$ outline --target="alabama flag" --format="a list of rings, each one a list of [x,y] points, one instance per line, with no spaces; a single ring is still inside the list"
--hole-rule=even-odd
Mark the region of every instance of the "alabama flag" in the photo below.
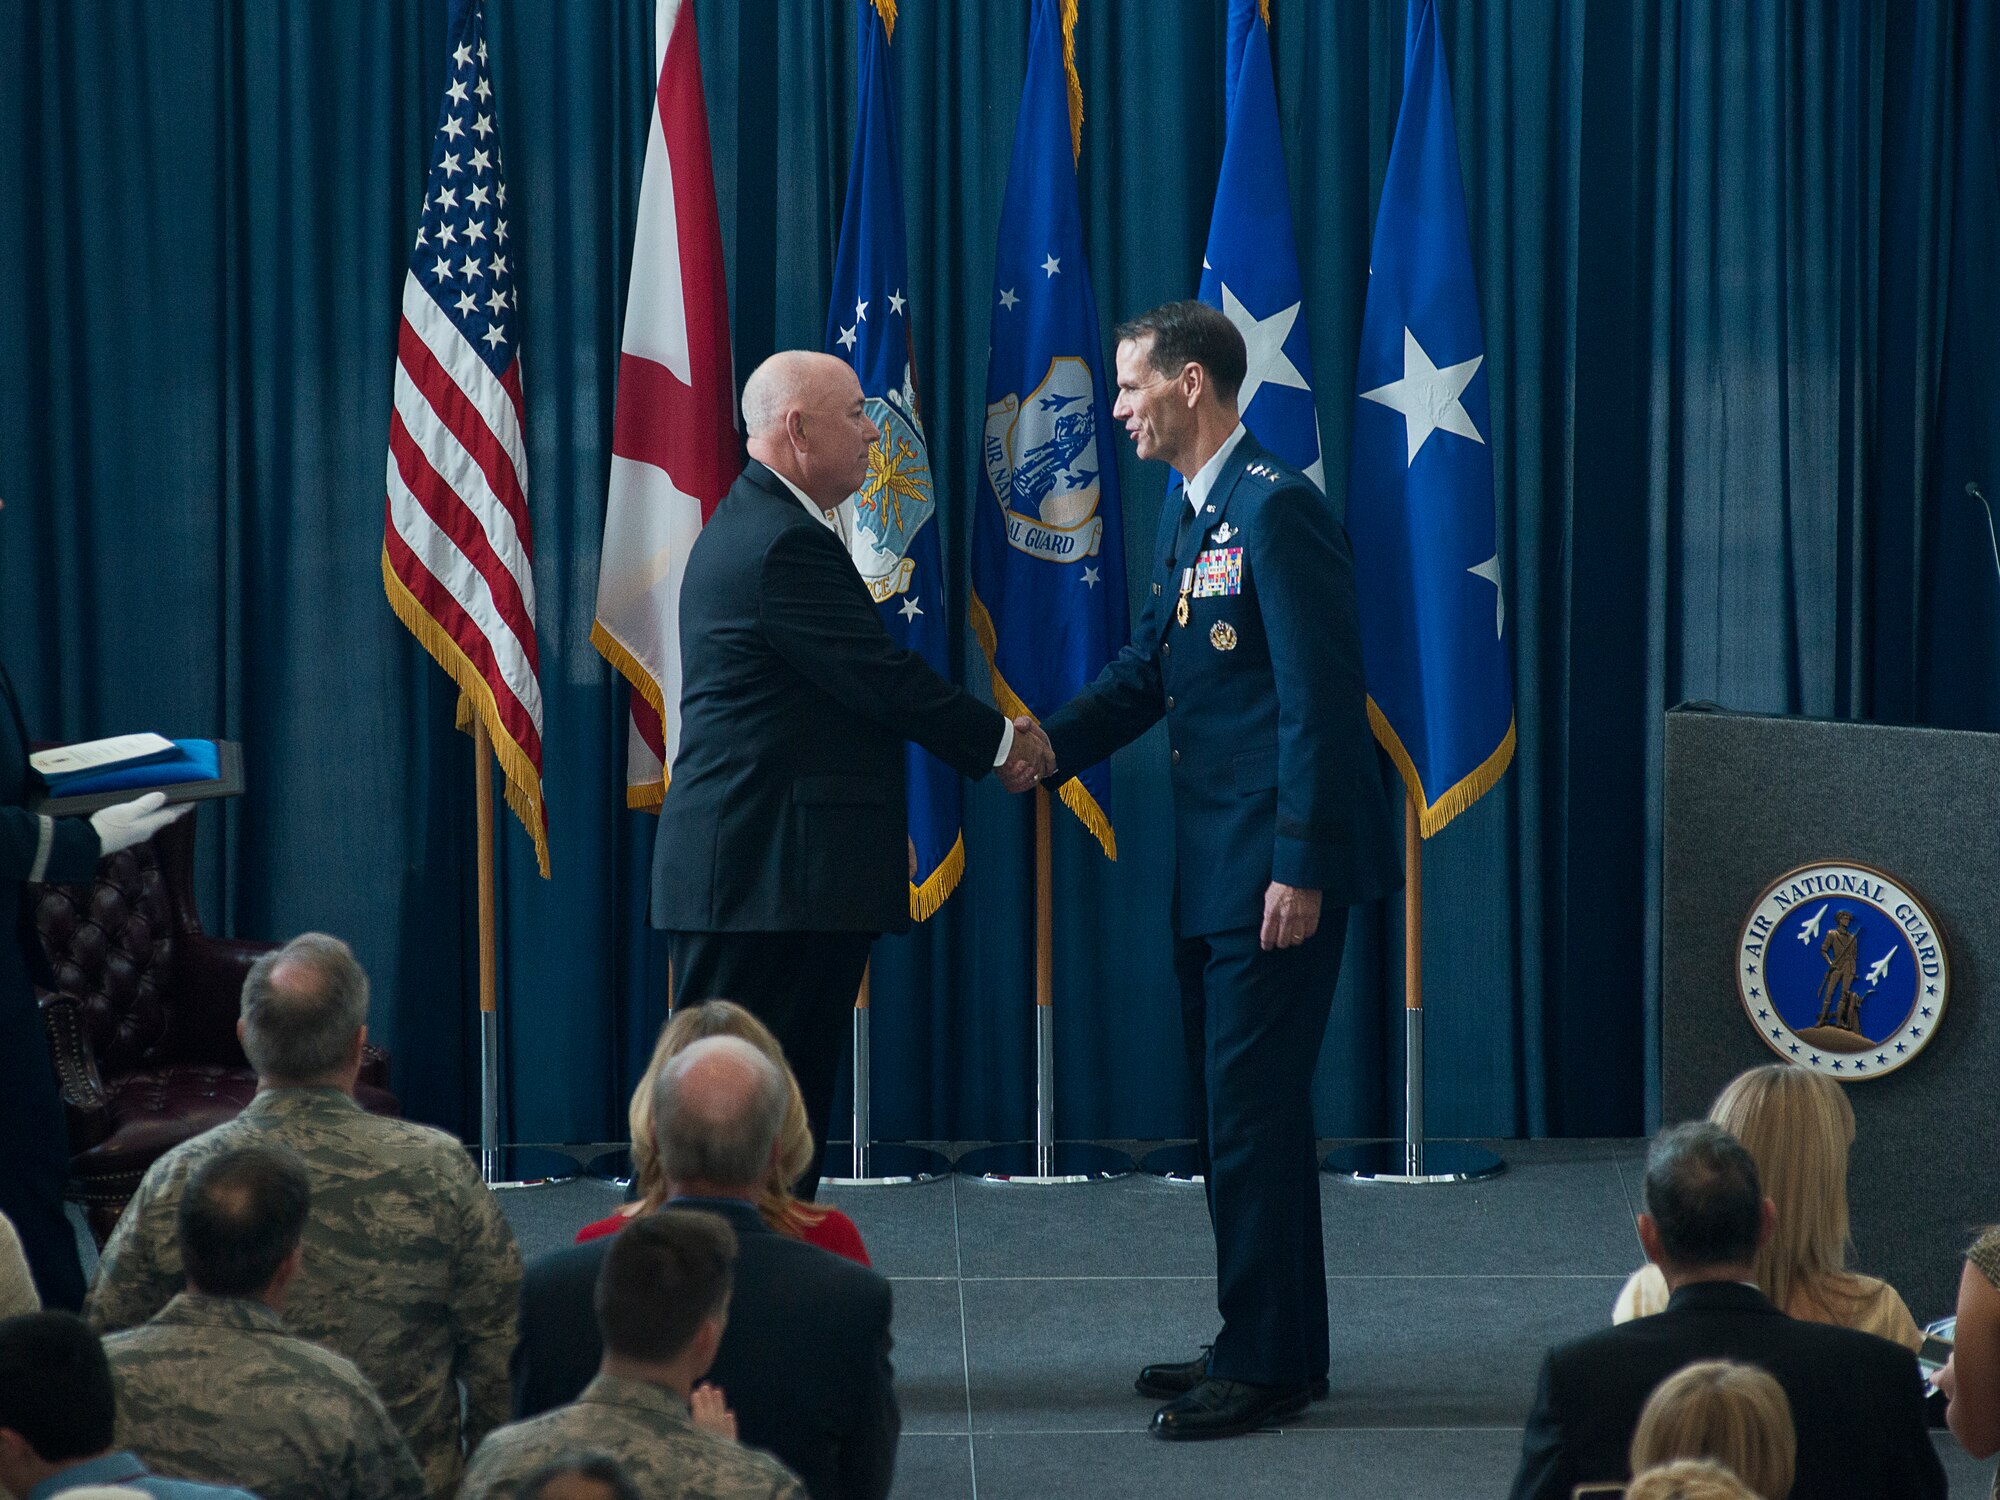
[[[658,0],[656,11],[657,82],[641,187],[617,388],[611,470],[592,642],[632,686],[626,779],[628,806],[658,809],[678,742],[681,675],[677,601],[693,539],[741,469],[722,251],[692,0]]]

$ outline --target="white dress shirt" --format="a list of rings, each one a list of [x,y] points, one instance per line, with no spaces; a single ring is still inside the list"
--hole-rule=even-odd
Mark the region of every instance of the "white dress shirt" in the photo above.
[[[1220,469],[1245,434],[1246,429],[1240,420],[1214,453],[1193,476],[1185,481],[1184,492],[1190,504],[1198,515],[1212,489]]]

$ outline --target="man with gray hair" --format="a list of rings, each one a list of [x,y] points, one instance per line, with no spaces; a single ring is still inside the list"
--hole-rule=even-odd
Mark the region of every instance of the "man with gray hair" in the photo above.
[[[515,1340],[521,1261],[510,1229],[460,1143],[442,1130],[366,1113],[354,1100],[368,1009],[368,978],[345,942],[309,932],[259,960],[244,983],[238,1034],[260,1081],[259,1092],[239,1116],[171,1150],[150,1168],[107,1245],[86,1314],[105,1333],[144,1324],[185,1287],[185,1274],[174,1227],[189,1174],[215,1153],[251,1144],[286,1146],[305,1161],[313,1190],[303,1268],[289,1292],[285,1319],[292,1330],[351,1359],[375,1386],[421,1465],[430,1493],[443,1496],[456,1487],[465,1451],[508,1416],[506,1362]]]
[[[728,1316],[709,1374],[736,1413],[741,1441],[769,1451],[802,1480],[813,1500],[881,1500],[889,1492],[900,1423],[890,1363],[890,1284],[874,1271],[773,1231],[754,1206],[778,1152],[788,1090],[779,1069],[741,1038],[723,1036],[694,1042],[662,1070],[653,1096],[655,1142],[667,1187],[666,1209],[699,1208],[720,1216],[736,1234],[738,1249]],[[521,1340],[514,1364],[515,1414],[526,1418],[574,1400],[598,1373],[603,1350],[593,1311],[593,1293],[614,1237],[558,1250],[530,1266],[522,1299]]]
[[[905,759],[912,741],[972,780],[1009,765],[1025,779],[1054,770],[1053,754],[1031,719],[1012,724],[893,642],[841,536],[839,507],[872,480],[879,436],[852,368],[830,355],[786,350],[760,364],[743,390],[750,461],[691,546],[680,596],[681,722],[656,835],[651,901],[652,923],[667,932],[675,1003],[730,998],[756,1014],[774,1032],[797,1076],[816,1147],[823,1149],[850,1013],[874,937],[911,926]],[[810,1201],[819,1180],[818,1152],[796,1189]],[[938,610],[943,601],[910,599],[910,606]]]

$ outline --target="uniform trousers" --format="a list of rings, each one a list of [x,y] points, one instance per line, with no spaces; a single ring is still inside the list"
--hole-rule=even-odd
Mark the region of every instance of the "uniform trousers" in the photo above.
[[[69,1172],[69,1146],[65,1115],[46,1028],[25,983],[18,988],[0,981],[0,1208],[15,1226],[44,1307],[80,1311],[86,1291],[74,1230],[64,1211],[64,1194]]]
[[[816,1197],[837,1077],[851,1037],[852,1011],[875,934],[845,932],[673,932],[668,941],[675,1007],[716,999],[734,1000],[759,1018],[776,1036],[799,1084],[814,1142],[814,1158],[793,1189],[806,1202]]]
[[[1296,1385],[1323,1377],[1329,1369],[1328,1319],[1320,1204],[1320,1174],[1310,1091],[1344,950],[1348,908],[1329,907],[1312,938],[1292,948],[1262,951],[1256,927],[1175,940],[1175,970],[1181,994],[1183,1030],[1198,1133],[1197,1146],[1216,1243],[1218,1308],[1223,1324],[1210,1357],[1210,1375],[1253,1384]]]

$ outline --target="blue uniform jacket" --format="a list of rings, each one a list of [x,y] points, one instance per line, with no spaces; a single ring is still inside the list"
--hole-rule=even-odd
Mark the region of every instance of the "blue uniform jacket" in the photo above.
[[[1321,891],[1327,906],[1354,905],[1394,891],[1401,883],[1389,802],[1367,718],[1351,551],[1330,503],[1308,479],[1264,450],[1247,431],[1221,469],[1200,516],[1194,518],[1180,485],[1171,485],[1162,512],[1144,610],[1129,644],[1091,686],[1045,722],[1061,771],[1072,775],[1133,740],[1164,715],[1168,725],[1178,861],[1176,931],[1191,937],[1261,924],[1265,889],[1272,880]],[[1197,569],[1185,627],[1175,621],[1185,569]]]

